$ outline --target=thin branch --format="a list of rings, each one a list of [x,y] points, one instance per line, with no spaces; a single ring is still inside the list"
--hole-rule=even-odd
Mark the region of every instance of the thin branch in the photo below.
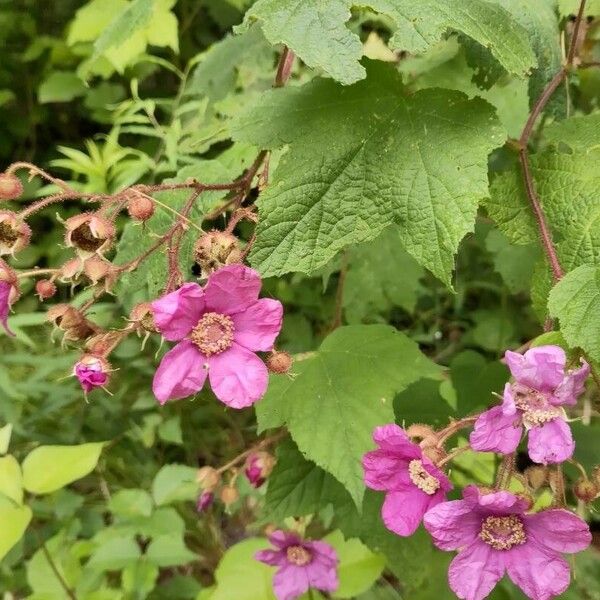
[[[64,591],[71,600],[77,600],[77,597],[74,591],[69,586],[64,578],[58,569],[52,558],[50,553],[47,548],[44,542],[42,542],[41,547],[44,554],[48,562],[48,563]]]
[[[295,54],[289,47],[285,46],[279,61],[275,80],[274,87],[283,87],[287,82],[291,74],[295,58]]]
[[[288,435],[287,431],[284,430],[277,433],[262,440],[247,450],[241,453],[225,464],[216,470],[220,474],[230,469],[240,463],[249,455],[273,444],[282,439]]]

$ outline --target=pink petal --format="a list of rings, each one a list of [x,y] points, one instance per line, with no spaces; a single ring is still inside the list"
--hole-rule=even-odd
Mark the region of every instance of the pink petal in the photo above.
[[[449,568],[448,576],[450,587],[460,599],[469,600],[482,600],[488,596],[502,577],[505,570],[502,552],[495,551],[489,546],[480,541],[476,541],[460,552],[453,560]]]
[[[514,399],[513,389],[511,384],[507,382],[504,389],[503,394],[503,402],[501,406],[504,415],[509,416],[517,414],[517,408]]]
[[[259,561],[265,564],[272,566],[283,566],[287,564],[286,552],[279,550],[272,550],[268,549],[266,550],[262,550],[255,553],[254,558]]]
[[[506,553],[506,567],[510,578],[531,600],[549,600],[560,594],[566,590],[570,581],[570,571],[568,563],[561,557],[553,552],[548,552],[529,540],[526,544],[514,547]]]
[[[521,514],[529,508],[529,504],[527,500],[508,491],[501,491],[489,493],[482,493],[480,489],[474,485],[469,485],[463,489],[463,499],[474,509],[478,509],[480,513],[487,515],[494,514]]]
[[[400,458],[393,453],[385,450],[376,450],[371,452],[366,453],[363,458],[364,480],[367,487],[379,491],[392,490],[410,485],[412,485],[408,471],[408,462],[405,458]]]
[[[381,511],[382,520],[387,528],[398,535],[405,537],[412,535],[416,530],[421,522],[429,504],[430,496],[423,492],[413,485],[413,486],[400,491],[394,491],[387,493]]]
[[[522,429],[519,416],[515,415],[505,415],[501,406],[498,406],[482,413],[477,420],[473,430],[470,435],[470,441],[471,447],[475,450],[485,452],[498,452],[504,454],[509,454],[515,451],[519,443],[521,437]]]
[[[532,461],[542,464],[554,464],[563,462],[573,456],[575,445],[569,425],[561,418],[557,418],[539,427],[534,427],[529,430],[528,453]]]
[[[177,290],[158,299],[151,303],[154,322],[164,338],[170,341],[178,341],[184,338],[197,324],[201,317],[204,310],[204,293],[201,287],[194,283],[186,283]]]
[[[326,592],[334,592],[339,586],[339,582],[336,565],[323,564],[317,559],[313,559],[313,562],[307,565],[307,571],[310,587]]]
[[[259,274],[254,270],[239,264],[225,266],[209,276],[208,281],[204,289],[206,297],[207,310],[230,315],[243,311],[257,301],[261,286],[261,279]]]
[[[568,372],[564,379],[554,392],[553,397],[553,404],[558,405],[566,405],[573,406],[577,403],[577,398],[582,394],[585,388],[585,383],[590,373],[590,365],[586,362],[582,360],[582,366],[578,369]]]
[[[590,545],[592,538],[588,524],[578,516],[565,509],[548,509],[535,514],[528,515],[524,517],[528,536],[533,538],[538,545],[552,551],[562,553],[573,553],[583,551]]]
[[[328,567],[337,567],[339,560],[336,550],[332,546],[325,542],[321,541],[313,541],[311,542],[305,542],[317,555],[317,557],[320,563]]]
[[[8,281],[0,281],[0,323],[7,333],[12,336],[16,335],[10,329],[8,325],[8,316],[10,308],[10,297],[13,287]]]
[[[217,398],[225,404],[233,408],[244,408],[252,405],[265,394],[268,384],[268,372],[265,364],[260,358],[250,351],[234,342],[231,348],[220,354],[209,357],[209,378],[211,387]]]
[[[409,438],[404,429],[395,424],[388,424],[386,425],[379,426],[374,429],[372,437],[376,444],[385,449],[395,450],[397,446],[404,442],[411,443]]]
[[[566,362],[566,356],[564,350],[558,346],[549,345],[530,349],[523,355],[508,350],[505,354],[505,360],[514,378],[520,383],[540,391],[550,391],[555,389],[563,379]]]
[[[301,538],[296,533],[277,530],[268,535],[270,543],[276,547],[276,548],[283,549],[290,545],[299,544],[301,543]]]
[[[181,399],[192,395],[201,390],[207,377],[207,371],[205,367],[206,359],[191,341],[185,339],[165,354],[154,376],[153,383],[153,392],[161,404],[171,400]]]
[[[443,550],[455,550],[468,545],[478,538],[481,528],[481,517],[465,500],[455,500],[441,503],[427,511],[424,517],[424,526],[431,535],[436,546]]]
[[[235,330],[235,341],[249,350],[254,351],[268,351],[272,349],[275,339],[281,330],[283,313],[282,304],[276,300],[265,298],[259,300],[243,311],[232,316]]]
[[[278,600],[294,600],[306,592],[307,592],[310,586],[308,575],[306,569],[294,565],[289,564],[279,569],[275,575],[273,581],[274,592]]]

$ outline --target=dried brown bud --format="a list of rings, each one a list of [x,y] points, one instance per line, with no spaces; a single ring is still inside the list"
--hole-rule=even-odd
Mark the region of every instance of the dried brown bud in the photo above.
[[[142,222],[146,221],[152,217],[155,211],[155,206],[154,202],[151,198],[137,190],[129,190],[127,194],[128,200],[127,209],[128,213],[132,218]]]
[[[64,332],[64,341],[80,341],[88,338],[95,333],[96,328],[85,317],[79,310],[67,304],[57,304],[49,309],[47,313],[47,320],[52,323],[60,330]]]
[[[13,212],[4,210],[0,212],[0,255],[13,255],[26,247],[29,243],[31,236],[31,230],[29,226]]]
[[[150,303],[140,303],[133,307],[129,316],[129,320],[137,325],[137,330],[140,334],[143,331],[151,333],[157,333],[158,331],[154,322],[152,307]]]
[[[234,503],[239,499],[239,492],[235,487],[231,486],[224,486],[221,491],[220,497],[225,506],[229,506]]]
[[[100,358],[108,356],[120,342],[124,336],[122,332],[118,331],[106,331],[95,334],[86,341],[85,348],[88,353]]]
[[[271,372],[279,374],[284,374],[289,372],[292,366],[293,362],[292,356],[288,353],[284,351],[274,351],[267,357],[266,362],[267,367]]]
[[[114,240],[116,234],[113,223],[101,216],[95,213],[84,213],[71,217],[65,223],[66,231],[65,238],[65,242],[68,247],[75,247],[84,258],[96,253],[100,254],[108,249]]]
[[[548,479],[548,471],[547,467],[540,465],[533,465],[526,468],[524,472],[524,475],[528,484],[531,489],[535,491],[539,489],[547,483]]]
[[[207,276],[223,266],[240,262],[242,255],[238,239],[230,233],[214,230],[201,236],[197,241],[194,247],[194,252],[195,260],[201,268],[203,276]]]
[[[115,283],[118,275],[118,271],[113,264],[100,256],[92,256],[84,261],[84,273],[94,286],[101,281],[104,281],[106,289],[110,290]]]
[[[585,503],[589,503],[593,502],[600,493],[599,489],[594,482],[582,476],[575,484],[573,488],[573,492],[576,497],[581,500]]]
[[[202,490],[213,490],[220,482],[221,477],[217,470],[209,466],[206,466],[199,469],[196,478]]]
[[[35,287],[36,293],[41,301],[43,301],[52,297],[56,294],[57,290],[56,286],[52,280],[46,279],[42,279],[37,281]]]
[[[8,173],[0,173],[0,201],[5,200],[12,200],[20,197],[23,192],[23,186],[21,180],[16,175]]]
[[[60,273],[59,277],[61,282],[76,282],[80,277],[82,273],[83,269],[83,261],[79,258],[74,258],[69,260],[62,265],[60,269]]]

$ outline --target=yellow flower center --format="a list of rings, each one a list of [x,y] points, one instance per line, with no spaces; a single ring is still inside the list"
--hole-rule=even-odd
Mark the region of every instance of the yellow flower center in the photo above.
[[[192,341],[205,356],[209,356],[220,353],[231,347],[234,337],[234,327],[232,319],[226,315],[211,312],[204,314],[198,323],[193,329],[190,335]]]
[[[304,566],[312,561],[312,553],[306,548],[302,546],[298,545],[290,546],[286,549],[287,560],[293,564],[299,566]]]
[[[517,545],[521,545],[525,543],[527,539],[521,517],[514,515],[508,516],[490,516],[484,519],[479,536],[485,543],[497,550],[508,550]]]
[[[417,459],[409,461],[408,469],[410,478],[413,484],[428,495],[433,495],[439,489],[440,485],[439,480],[427,472],[423,465],[422,461]]]

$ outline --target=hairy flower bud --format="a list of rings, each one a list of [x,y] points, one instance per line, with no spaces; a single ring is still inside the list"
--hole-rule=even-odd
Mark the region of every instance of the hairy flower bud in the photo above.
[[[275,464],[275,459],[268,452],[260,451],[250,454],[246,460],[245,467],[245,474],[248,480],[253,487],[257,488],[263,485],[263,484],[271,473]]]
[[[31,236],[31,229],[23,220],[19,218],[17,214],[11,211],[6,211],[2,210],[0,213],[0,255],[13,255],[26,247],[29,243]]]
[[[86,339],[95,333],[95,327],[79,310],[67,304],[57,304],[49,309],[47,313],[47,320],[55,325],[55,327],[64,332],[64,341],[80,341]]]
[[[230,486],[224,486],[221,491],[220,498],[223,503],[227,507],[236,502],[239,498],[239,493],[237,489],[233,486],[229,485]]]
[[[74,283],[78,281],[82,273],[83,269],[83,261],[79,258],[74,258],[67,261],[62,265],[60,269],[60,273],[59,277],[61,282],[70,282]]]
[[[202,490],[213,490],[220,482],[221,477],[217,470],[209,466],[206,466],[199,469],[196,478]]]
[[[151,303],[144,302],[133,307],[130,314],[129,319],[132,323],[136,324],[138,333],[146,332],[151,333],[158,333],[154,320]]]
[[[214,230],[201,236],[195,244],[194,249],[195,260],[201,268],[203,276],[208,276],[223,266],[240,262],[242,255],[238,239],[230,233]]]
[[[23,192],[23,186],[21,180],[16,175],[8,173],[0,173],[0,201],[5,200],[12,200],[20,197]]]
[[[84,273],[93,285],[97,285],[100,281],[104,281],[106,291],[108,291],[113,287],[117,279],[118,271],[113,264],[100,256],[93,256],[84,260],[83,269]]]
[[[129,190],[127,194],[128,199],[127,208],[128,213],[133,219],[144,222],[151,218],[155,211],[155,203],[151,198],[137,190]]]
[[[209,491],[203,491],[198,498],[196,506],[198,512],[201,513],[207,511],[214,502],[214,493]]]
[[[82,213],[66,220],[65,225],[66,229],[65,242],[68,247],[75,247],[82,257],[87,257],[96,253],[100,254],[108,249],[111,245],[116,235],[114,225],[108,220],[95,213]]]
[[[108,356],[122,340],[124,336],[121,331],[103,331],[92,336],[86,341],[85,348],[87,353],[97,356],[104,357]]]
[[[529,487],[535,491],[539,489],[547,483],[548,479],[548,471],[547,467],[540,465],[533,465],[526,468],[524,472],[525,477]]]
[[[46,279],[42,279],[37,281],[35,287],[36,293],[41,301],[43,301],[52,297],[56,294],[57,288],[53,281]]]
[[[267,357],[266,362],[267,368],[273,373],[280,374],[284,374],[289,372],[292,366],[293,362],[292,356],[288,353],[284,351],[274,351]]]
[[[575,484],[573,488],[573,493],[577,498],[585,503],[591,503],[597,498],[600,493],[600,490],[596,484],[585,477],[581,477]]]
[[[83,356],[74,366],[73,374],[76,376],[80,383],[82,388],[86,394],[90,392],[97,387],[103,387],[108,383],[110,370],[110,365],[103,357],[89,354]]]
[[[16,274],[5,262],[0,259],[0,323],[9,335],[14,335],[8,326],[8,316],[11,306],[18,300],[20,293],[18,279]]]

